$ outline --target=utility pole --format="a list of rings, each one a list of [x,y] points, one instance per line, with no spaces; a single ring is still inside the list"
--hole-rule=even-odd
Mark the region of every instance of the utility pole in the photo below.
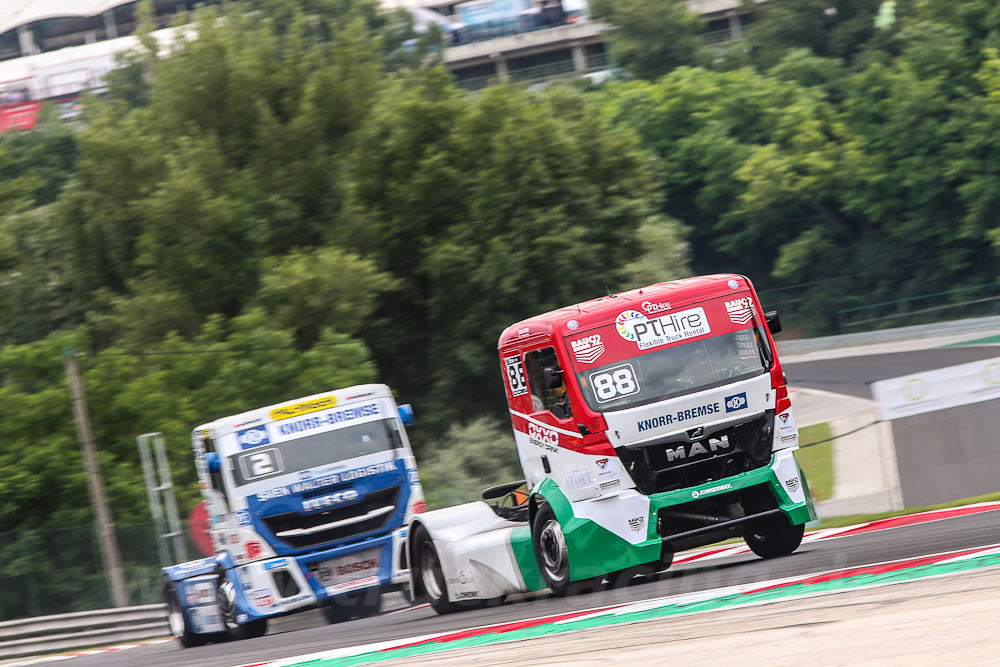
[[[98,463],[86,400],[85,391],[75,354],[71,347],[64,350],[64,361],[76,427],[87,476],[90,500],[98,527],[99,542],[103,560],[107,571],[113,605],[117,607],[128,606],[128,600],[121,559],[115,534],[115,529],[105,492],[103,481]]]

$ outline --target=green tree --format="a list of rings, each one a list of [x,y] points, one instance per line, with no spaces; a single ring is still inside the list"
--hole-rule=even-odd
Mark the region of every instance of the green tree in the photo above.
[[[685,0],[594,0],[590,5],[593,18],[609,22],[613,27],[608,37],[615,61],[636,77],[644,79],[654,79],[680,66],[694,64],[703,45],[698,33],[704,28],[704,19],[697,13],[690,11]]]
[[[514,440],[509,425],[488,417],[480,417],[467,422],[451,426],[440,441],[447,444],[427,447],[425,455],[418,457],[418,465],[429,509],[436,509],[481,499],[481,491],[490,486],[523,479],[523,472],[520,465]]]

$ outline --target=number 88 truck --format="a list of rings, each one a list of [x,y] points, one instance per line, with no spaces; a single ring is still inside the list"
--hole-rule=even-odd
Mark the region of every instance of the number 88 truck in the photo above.
[[[785,380],[771,334],[781,330],[777,312],[764,315],[751,282],[741,275],[714,275],[658,284],[559,309],[512,325],[499,336],[499,355],[516,443],[528,492],[506,503],[471,503],[414,517],[409,536],[416,592],[426,595],[440,612],[467,600],[498,598],[510,593],[548,587],[559,596],[614,575],[618,578],[669,567],[675,552],[739,535],[757,555],[766,558],[790,553],[800,545],[805,524],[816,517],[805,478],[794,456],[798,438]],[[498,498],[524,481],[484,491],[484,498]]]

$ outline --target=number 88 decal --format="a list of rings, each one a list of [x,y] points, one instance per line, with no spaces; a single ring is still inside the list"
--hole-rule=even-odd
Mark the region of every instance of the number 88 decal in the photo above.
[[[639,392],[640,388],[631,364],[624,364],[615,367],[590,374],[589,378],[598,402],[604,402]]]

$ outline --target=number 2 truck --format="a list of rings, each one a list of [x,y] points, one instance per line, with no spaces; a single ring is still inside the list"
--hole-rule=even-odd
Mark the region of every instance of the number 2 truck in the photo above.
[[[526,479],[484,491],[484,498],[498,503],[475,502],[414,516],[408,536],[416,594],[425,597],[441,612],[519,592],[550,588],[556,595],[669,567],[675,552],[741,536],[756,554],[765,558],[791,553],[800,545],[805,524],[816,517],[805,477],[795,459],[798,437],[785,379],[772,336],[781,329],[777,313],[764,313],[749,278],[728,274],[689,278],[602,297],[533,317],[506,328],[499,338],[499,358],[518,454]]]
[[[320,605],[329,622],[376,613],[382,593],[405,588],[410,581],[404,545],[408,521],[425,507],[415,463],[404,426],[413,422],[409,405],[397,406],[387,386],[374,384],[351,387],[261,408],[199,426],[192,434],[196,470],[209,517],[214,556],[163,568],[163,586],[171,631],[184,647],[227,638],[241,639],[263,635],[270,618]]]

